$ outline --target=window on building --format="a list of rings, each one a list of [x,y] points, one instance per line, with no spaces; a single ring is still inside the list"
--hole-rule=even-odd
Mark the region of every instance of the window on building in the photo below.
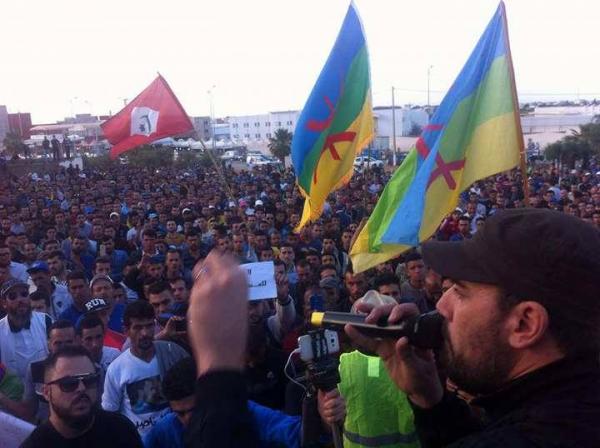
[[[259,122],[255,122],[255,127],[259,127],[260,125],[260,123]]]
[[[288,125],[292,125],[292,121],[287,121],[286,124]]]
[[[237,128],[238,126],[238,124],[237,123],[233,123],[232,126],[233,128]]]
[[[260,133],[256,133],[258,134],[255,134],[255,138],[258,138],[256,139],[260,138],[261,134]]]
[[[278,121],[277,124],[277,126],[281,126],[281,121]]]
[[[234,134],[233,137],[234,138],[236,139],[240,137],[239,136],[238,134]]]
[[[266,137],[269,138],[271,138],[271,133],[266,133]]]
[[[249,123],[244,123],[243,127],[246,128],[250,127],[249,126]]]
[[[265,127],[270,127],[270,122],[265,122]]]
[[[246,138],[249,138],[251,136],[248,134],[244,134],[245,139]]]
[[[207,126],[210,124],[209,120],[204,120],[204,125]]]

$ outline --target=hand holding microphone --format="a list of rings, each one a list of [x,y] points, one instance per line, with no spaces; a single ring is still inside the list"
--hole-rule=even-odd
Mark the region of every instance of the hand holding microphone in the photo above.
[[[443,396],[443,387],[440,381],[432,350],[419,348],[409,343],[409,337],[403,336],[399,338],[383,337],[370,337],[351,324],[346,324],[344,328],[347,335],[358,345],[378,354],[384,363],[391,378],[400,389],[405,392],[413,403],[422,408],[430,408],[440,402]],[[387,325],[392,326],[398,325],[402,322],[411,321],[417,318],[420,314],[416,305],[411,303],[399,304],[388,304],[377,306],[365,303],[359,303],[356,307],[359,312],[368,314],[364,320],[365,324],[374,326],[387,320]],[[441,333],[442,319],[437,320],[437,327]]]

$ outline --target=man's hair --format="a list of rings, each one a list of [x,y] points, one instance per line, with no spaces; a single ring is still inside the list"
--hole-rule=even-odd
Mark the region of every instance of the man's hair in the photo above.
[[[65,345],[60,348],[56,351],[48,356],[44,362],[44,381],[46,381],[50,370],[54,369],[58,360],[61,358],[68,358],[85,357],[89,359],[91,364],[94,365],[94,363],[88,350],[81,346],[77,345]]]
[[[84,329],[90,329],[98,327],[96,326],[101,326],[104,332],[104,325],[101,319],[96,315],[92,314],[88,314],[83,317],[79,322],[76,329],[77,335],[80,336],[82,335]]]
[[[47,255],[46,259],[51,259],[57,257],[61,260],[65,260],[65,256],[63,252],[60,250],[56,250],[51,252]]]
[[[157,238],[157,232],[152,229],[148,229],[144,231],[143,232],[142,238],[147,236],[148,237],[155,239]]]
[[[97,257],[94,262],[94,269],[96,269],[97,265],[101,263],[106,263],[110,264],[111,263],[111,259],[107,256],[99,256],[101,257]]]
[[[130,327],[132,319],[154,319],[155,315],[154,309],[150,303],[144,300],[136,300],[126,306],[123,317],[123,323],[125,327]]]
[[[311,268],[311,265],[304,259],[299,259],[296,263],[296,268],[300,268],[298,267],[305,268]]]
[[[170,283],[166,281],[159,281],[152,283],[148,288],[148,296],[151,295],[156,295],[160,294],[164,291],[167,290],[171,291]]]
[[[50,295],[46,290],[42,289],[37,289],[35,292],[31,293],[29,297],[31,301],[36,301],[43,300],[47,306],[51,305],[50,304]]]
[[[52,323],[48,329],[48,336],[54,330],[58,330],[62,329],[71,328],[75,329],[75,328],[72,322],[66,319],[60,319]]]
[[[274,265],[274,266],[278,266],[281,265],[285,266],[285,263],[279,259],[277,259],[273,261]]]
[[[382,274],[378,276],[374,279],[374,289],[378,289],[382,286],[393,284],[399,285],[398,280],[398,279],[395,275],[391,274],[387,273],[389,274]]]
[[[58,240],[47,240],[43,242],[42,247],[45,250],[48,245],[51,244],[58,244],[60,247],[60,244]],[[86,237],[81,237],[84,238]]]
[[[404,258],[404,262],[407,263],[413,261],[418,261],[422,260],[422,256],[416,252],[414,252],[407,254]]]
[[[327,270],[332,270],[337,271],[337,269],[335,265],[331,264],[325,264],[320,266],[319,273],[321,273]]]
[[[168,279],[169,284],[171,285],[178,281],[182,281],[185,283],[187,288],[187,284],[184,278],[180,275],[177,275],[173,277]]]
[[[66,278],[67,282],[67,284],[72,280],[84,280],[87,284],[87,279],[86,275],[83,271],[79,270],[75,270],[77,271],[72,271],[68,273]]]
[[[165,397],[169,401],[174,401],[183,399],[192,395],[194,395],[197,372],[194,360],[190,357],[186,357],[174,364],[167,372],[164,377],[162,384],[162,391]]]
[[[186,238],[191,237],[198,237],[199,235],[199,231],[196,229],[194,228],[185,233],[185,236]]]

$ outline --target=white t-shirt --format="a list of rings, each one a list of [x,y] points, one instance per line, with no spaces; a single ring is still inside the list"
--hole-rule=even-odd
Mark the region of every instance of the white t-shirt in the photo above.
[[[161,381],[157,357],[155,355],[150,362],[146,362],[134,356],[129,349],[115,359],[108,367],[106,374],[102,399],[102,409],[119,412],[132,421],[141,436],[147,433],[163,416],[169,412],[168,402],[162,394]]]
[[[107,372],[108,366],[122,353],[118,349],[111,347],[104,346],[102,350],[102,357],[99,364],[103,372]]]
[[[29,281],[29,275],[27,272],[27,268],[24,264],[11,261],[9,268],[10,274],[12,278],[18,279],[26,283]]]
[[[55,289],[51,296],[50,316],[57,320],[59,315],[67,309],[73,304],[73,300],[71,295],[68,291],[68,288],[64,285],[59,284],[55,284]]]

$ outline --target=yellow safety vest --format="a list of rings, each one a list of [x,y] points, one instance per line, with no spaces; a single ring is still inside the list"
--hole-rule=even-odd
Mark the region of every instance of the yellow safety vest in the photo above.
[[[415,429],[413,412],[405,394],[398,389],[388,375],[380,358],[364,355],[357,351],[341,355],[339,369],[341,381],[338,387],[341,394],[346,401],[347,414],[344,426],[344,447],[352,447],[419,448],[420,444]]]

